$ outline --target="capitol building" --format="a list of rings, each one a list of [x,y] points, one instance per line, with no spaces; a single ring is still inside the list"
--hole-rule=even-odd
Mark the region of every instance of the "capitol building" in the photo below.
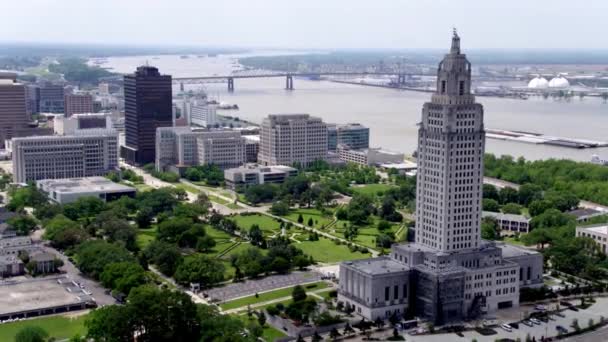
[[[418,134],[418,172],[417,177],[415,241],[393,245],[389,254],[375,258],[343,262],[340,266],[338,300],[362,317],[371,320],[392,317],[420,317],[439,325],[479,317],[502,309],[518,307],[521,288],[542,286],[543,258],[540,253],[508,244],[481,239],[483,160],[485,149],[484,110],[471,92],[471,65],[460,49],[460,39],[455,31],[450,51],[438,66],[436,90],[431,97],[431,101],[424,104]],[[546,86],[564,84],[559,79],[550,81]]]
[[[541,90],[565,90],[570,88],[570,83],[562,74],[558,74],[557,76],[553,78],[549,81],[543,77],[539,75],[532,79],[528,84],[528,89]]]

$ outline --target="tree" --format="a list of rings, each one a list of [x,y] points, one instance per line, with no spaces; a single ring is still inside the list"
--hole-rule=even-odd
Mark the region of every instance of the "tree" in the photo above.
[[[500,207],[498,202],[496,200],[492,199],[483,198],[482,201],[482,205],[483,211],[498,212],[500,211]]]
[[[202,192],[198,194],[197,198],[194,203],[196,205],[206,214],[212,207],[212,205],[211,201],[206,193]]]
[[[283,201],[277,201],[275,202],[274,202],[270,209],[270,212],[274,215],[280,216],[284,216],[288,214],[289,212],[289,205]]]
[[[252,245],[256,246],[260,246],[264,240],[264,238],[263,233],[258,224],[253,224],[249,230],[248,235],[249,238]]]
[[[258,312],[258,322],[261,327],[265,327],[264,326],[266,322],[266,317],[264,313],[262,312]]]
[[[296,267],[300,270],[304,270],[306,267],[310,265],[310,259],[303,255],[299,255],[295,257],[294,256],[293,265]]]
[[[154,241],[149,244],[143,252],[145,259],[157,266],[160,271],[167,276],[173,276],[178,266],[182,261],[183,258],[178,248],[174,245],[160,241]]]
[[[304,301],[307,297],[307,296],[306,292],[302,286],[298,285],[297,285],[293,288],[292,293],[292,298],[294,302]]]
[[[184,217],[172,217],[158,224],[157,239],[163,241],[174,243],[178,242],[180,239],[180,237],[194,225],[192,219]]]
[[[108,264],[126,261],[136,262],[135,257],[127,250],[122,246],[116,244],[112,244],[102,240],[91,240],[83,243],[76,248],[76,255],[77,265],[82,272],[96,279],[97,279]]]
[[[200,323],[202,337],[201,335],[200,342],[213,342],[217,341],[222,342],[234,342],[255,341],[255,337],[253,338],[245,336],[244,331],[245,328],[243,323],[239,318],[229,315],[220,314],[217,308],[215,307],[204,305],[198,305],[198,319]]]
[[[144,207],[138,211],[136,215],[135,220],[137,224],[140,228],[148,228],[151,224],[152,220],[154,216],[152,209],[148,207]]]
[[[184,259],[184,260],[178,267],[174,275],[175,280],[180,283],[186,285],[193,283],[199,283],[203,287],[208,287],[216,284],[224,280],[225,265],[217,259],[209,257],[205,255],[195,255]]]
[[[352,198],[347,207],[348,220],[355,224],[365,224],[370,216],[374,212],[373,200],[370,196],[356,193]]]
[[[390,235],[382,233],[383,234],[379,234],[376,239],[376,246],[379,247],[386,248],[390,248],[391,246],[394,242],[394,240]]]
[[[20,330],[15,336],[15,342],[45,342],[49,335],[47,331],[40,327],[36,326],[26,326]]]
[[[483,239],[490,240],[497,240],[500,236],[500,229],[497,222],[495,218],[491,217],[485,217],[482,219],[481,230],[481,235]]]
[[[104,201],[97,197],[87,196],[89,197],[82,197],[73,202],[64,205],[63,210],[65,216],[73,220],[77,220],[80,218],[90,217],[94,217],[106,209],[106,205]]]
[[[205,235],[207,236],[200,237],[197,242],[196,247],[197,250],[204,253],[208,253],[212,248],[216,246],[216,241],[211,236]]]
[[[144,269],[137,263],[133,262],[119,262],[117,263],[111,263],[106,266],[100,276],[100,279],[104,287],[112,289],[124,294],[128,295],[131,289],[146,283],[146,277]]]
[[[300,224],[302,224],[304,221],[302,214],[301,213],[298,215],[297,222]]]
[[[383,231],[391,228],[391,224],[387,221],[383,220],[379,220],[381,221],[378,221],[377,228],[378,230]]]
[[[235,266],[242,270],[245,275],[249,277],[256,277],[264,271],[262,264],[261,264],[264,258],[259,249],[255,247],[249,247],[238,254],[235,260]]]
[[[21,214],[10,218],[7,221],[8,225],[12,227],[16,231],[18,235],[27,235],[36,228],[37,222],[32,217],[28,215]]]
[[[307,225],[310,227],[312,227],[314,224],[312,217],[309,217],[308,222],[307,220]]]
[[[518,194],[518,203],[524,206],[529,206],[530,203],[537,200],[541,200],[543,196],[542,193],[542,189],[539,185],[528,183],[523,184],[519,187]]]
[[[499,190],[499,198],[498,200],[500,204],[504,204],[512,202],[517,202],[518,200],[518,191],[515,189],[511,187],[504,187]]]
[[[523,208],[522,206],[516,203],[511,203],[513,202],[509,203],[508,203],[502,206],[501,211],[506,214],[514,214],[518,215],[522,213],[521,212]]]

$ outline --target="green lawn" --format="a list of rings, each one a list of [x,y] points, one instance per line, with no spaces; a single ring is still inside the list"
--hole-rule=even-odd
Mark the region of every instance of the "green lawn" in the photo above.
[[[265,215],[257,214],[251,215],[237,215],[231,218],[235,220],[235,221],[238,226],[244,231],[248,231],[253,224],[258,224],[266,237],[280,232],[280,223],[273,218]]]
[[[272,342],[282,337],[288,336],[286,334],[266,323],[263,328],[263,334],[261,338],[268,342]],[[245,327],[253,323],[259,325],[257,321],[257,316],[253,315],[250,319],[246,314],[242,314],[240,315],[234,316],[238,318],[245,324]]]
[[[136,188],[138,192],[143,192],[148,191],[153,189],[154,188],[144,183],[138,183],[126,182],[122,182],[120,183],[129,186],[131,186]]]
[[[304,253],[313,257],[315,261],[330,263],[358,259],[369,258],[371,254],[365,254],[358,252],[351,252],[346,245],[337,245],[332,241],[326,238],[320,237],[319,241],[302,241],[304,242],[293,245],[301,249]]]
[[[149,245],[152,241],[156,239],[157,231],[156,225],[152,227],[145,229],[138,229],[137,231],[136,242],[139,248],[143,249]]]
[[[391,188],[392,188],[396,187],[394,185],[386,184],[366,184],[368,185],[356,186],[351,186],[351,188],[355,193],[372,195],[373,196],[377,196],[379,191],[380,192],[384,192]]]
[[[379,231],[377,228],[378,221],[381,221],[377,216],[371,216],[370,224],[363,226],[358,226],[358,236],[352,241],[358,244],[363,245],[369,248],[377,249],[375,241],[378,235],[382,233],[388,234],[395,233],[399,230],[401,223],[391,223],[391,227],[383,231]],[[329,233],[337,237],[344,238],[344,224],[348,225],[350,223],[348,221],[338,220]]]
[[[211,194],[207,194],[207,195],[211,201],[216,203],[228,206],[229,204],[233,204],[232,203],[222,198]]]
[[[509,244],[521,246],[525,246],[525,245],[521,240],[521,234],[520,236],[520,240],[517,240],[513,237],[509,236],[507,237],[506,235],[503,239],[503,241]]]
[[[257,298],[254,295],[233,300],[220,305],[223,310],[229,310],[248,306],[246,305],[251,305],[290,296],[294,288],[292,287],[272,291],[259,294]],[[312,291],[327,288],[328,284],[322,281],[314,283],[311,284],[303,285],[306,291]]]
[[[23,328],[27,326],[39,326],[49,333],[50,337],[53,337],[58,340],[68,339],[77,334],[84,336],[86,333],[86,329],[84,326],[84,321],[87,315],[83,315],[76,318],[69,318],[62,316],[52,316],[33,319],[11,323],[7,323],[0,325],[0,341],[5,341],[7,342],[14,341],[16,334]]]
[[[175,187],[178,188],[183,189],[184,191],[196,194],[200,193],[201,191],[197,188],[188,184],[182,183],[174,183]]]
[[[291,209],[288,215],[284,217],[291,221],[296,222],[300,214],[303,218],[303,224],[307,225],[310,218],[312,218],[313,222],[313,227],[320,229],[320,228],[328,226],[333,220],[331,212],[325,215],[322,214],[319,210],[311,208],[310,209],[304,208],[297,209]]]

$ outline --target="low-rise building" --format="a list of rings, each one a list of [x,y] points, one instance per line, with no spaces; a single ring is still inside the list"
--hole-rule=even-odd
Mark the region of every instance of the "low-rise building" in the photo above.
[[[589,208],[577,208],[577,209],[566,212],[568,214],[574,216],[577,222],[582,223],[587,222],[591,219],[595,217],[603,216],[604,215],[608,216],[608,212],[598,210]]]
[[[70,116],[56,115],[53,120],[53,127],[55,135],[74,135],[78,130],[99,129],[106,129],[110,130],[114,128],[110,113],[82,113],[78,114],[74,114]]]
[[[98,177],[75,178],[63,179],[50,179],[40,180],[36,182],[37,188],[48,194],[49,199],[61,204],[73,202],[82,197],[94,197],[99,198],[105,201],[111,201],[119,198],[123,196],[135,197],[136,189],[122,184],[115,183],[106,178],[98,176]]]
[[[502,231],[517,233],[528,233],[530,230],[530,223],[531,219],[522,215],[512,214],[506,214],[498,212],[482,211],[482,217],[492,217],[497,221],[498,225]]]
[[[585,237],[593,239],[597,243],[604,254],[608,253],[607,252],[608,240],[608,224],[604,223],[595,225],[580,227],[576,227],[576,237]]]
[[[74,114],[86,113],[90,113],[94,111],[93,104],[93,98],[91,94],[65,94],[64,99],[64,112],[66,117],[69,117]]]
[[[379,165],[382,170],[386,172],[393,169],[397,171],[400,175],[407,175],[412,172],[415,172],[417,169],[417,163],[406,160],[402,161],[404,162],[398,163],[384,163]]]
[[[327,124],[328,132],[328,151],[336,151],[339,145],[344,145],[351,149],[364,149],[369,148],[369,128],[357,123],[351,123],[347,124]]]
[[[351,149],[343,145],[338,145],[338,155],[341,160],[362,165],[377,165],[389,163],[403,163],[404,159],[404,154],[402,153],[384,150],[380,148],[358,149]]]
[[[233,189],[237,188],[237,187],[271,183],[278,184],[282,183],[289,177],[297,176],[297,169],[287,166],[280,166],[282,165],[272,166],[247,165],[239,168],[226,169],[224,172],[225,185]]]
[[[3,277],[9,277],[21,275],[24,273],[24,265],[22,261],[18,256],[14,255],[0,255],[0,275]]]
[[[36,274],[42,274],[53,273],[57,271],[56,262],[56,256],[50,253],[42,251],[37,251],[30,254],[29,257],[30,262],[33,262],[34,266],[34,269],[29,271],[33,271]],[[28,267],[29,270],[29,264]]]
[[[190,112],[190,123],[196,125],[204,127],[212,127],[219,123],[216,111],[216,105],[209,104],[201,102],[196,104],[191,105]]]
[[[156,169],[160,171],[164,171],[168,169],[175,168],[180,172],[189,166],[211,164],[216,165],[223,169],[239,166],[245,164],[245,140],[238,131],[226,130],[220,130],[214,131],[193,129],[190,127],[160,127],[157,129],[156,142]]]

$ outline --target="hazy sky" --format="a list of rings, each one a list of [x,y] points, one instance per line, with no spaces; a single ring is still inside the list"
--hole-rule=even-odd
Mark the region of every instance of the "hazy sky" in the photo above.
[[[445,47],[448,43],[452,26],[457,26],[463,40],[463,46],[472,48],[608,48],[608,0],[348,0],[49,0],[0,0],[0,41],[101,43],[116,44],[241,46],[254,47],[336,48],[432,48]]]

